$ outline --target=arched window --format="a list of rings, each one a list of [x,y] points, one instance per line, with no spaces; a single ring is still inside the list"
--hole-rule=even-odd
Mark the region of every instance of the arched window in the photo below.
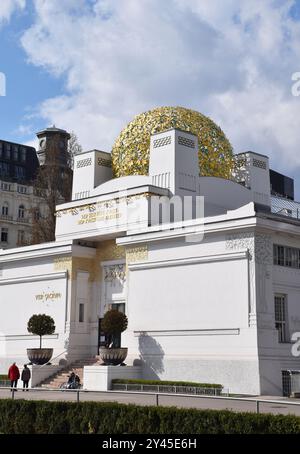
[[[25,213],[25,209],[24,205],[20,205],[19,207],[18,214],[18,218],[24,218]]]
[[[8,216],[9,206],[8,202],[4,202],[3,206],[2,207],[2,215],[4,216]]]

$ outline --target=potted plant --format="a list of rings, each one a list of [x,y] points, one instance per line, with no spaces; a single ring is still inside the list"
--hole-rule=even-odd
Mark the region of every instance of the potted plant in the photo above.
[[[52,335],[55,331],[55,325],[54,321],[52,317],[45,314],[38,314],[31,317],[28,322],[27,329],[29,333],[40,336],[40,347],[27,349],[27,354],[30,361],[33,364],[41,365],[49,362],[53,354],[53,348],[42,348],[42,336],[47,335]]]
[[[127,329],[128,321],[127,316],[123,313],[113,309],[106,312],[102,321],[101,325],[103,332],[107,335],[108,341],[108,347],[100,347],[99,352],[100,357],[103,361],[105,365],[118,365],[123,363],[126,358],[128,350],[127,348],[121,348],[121,333]]]

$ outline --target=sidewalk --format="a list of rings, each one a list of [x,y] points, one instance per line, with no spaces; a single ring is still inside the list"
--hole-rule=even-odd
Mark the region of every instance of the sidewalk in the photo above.
[[[85,401],[108,402],[117,402],[125,404],[148,405],[157,405],[157,401],[159,406],[175,406],[183,408],[209,409],[222,410],[226,409],[239,412],[255,412],[279,414],[294,414],[300,416],[300,400],[292,398],[290,399],[280,396],[236,396],[231,398],[199,396],[142,393],[138,392],[112,391],[104,392],[82,391],[78,392],[74,391],[50,390],[46,390],[42,388],[31,389],[27,392],[18,391],[14,393],[14,399],[58,401],[84,402]],[[0,389],[0,399],[9,399],[13,397],[9,387],[8,389]],[[288,403],[299,403],[299,405],[288,405]],[[268,400],[273,400],[276,402],[265,402]],[[259,404],[256,403],[259,399]]]

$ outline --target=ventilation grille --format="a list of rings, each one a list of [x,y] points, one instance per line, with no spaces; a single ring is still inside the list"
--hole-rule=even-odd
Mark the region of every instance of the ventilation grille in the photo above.
[[[191,139],[186,138],[182,136],[178,136],[178,144],[181,145],[191,148],[195,148],[195,142]]]
[[[111,161],[103,158],[98,157],[97,162],[99,166],[110,167],[111,167]]]
[[[266,170],[266,163],[267,162],[263,161],[253,158],[253,166],[259,168]]]
[[[87,159],[83,159],[77,162],[77,168],[80,168],[90,166],[92,163],[92,158],[85,158]]]
[[[159,139],[155,139],[153,143],[153,148],[156,148],[164,146],[171,144],[171,136],[167,136]]]

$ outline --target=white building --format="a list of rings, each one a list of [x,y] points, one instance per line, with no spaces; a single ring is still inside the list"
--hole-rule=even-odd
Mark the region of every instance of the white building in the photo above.
[[[54,356],[65,357],[69,362],[97,354],[101,339],[101,319],[108,308],[115,307],[125,311],[129,320],[128,330],[122,335],[122,345],[129,348],[126,364],[141,364],[144,378],[153,378],[221,383],[232,392],[252,394],[282,394],[282,370],[300,369],[300,359],[291,353],[291,334],[300,331],[300,222],[288,212],[274,213],[271,209],[269,158],[249,151],[242,156],[243,166],[238,177],[243,184],[219,178],[198,176],[197,137],[175,128],[151,137],[149,176],[111,177],[110,154],[95,150],[75,156],[72,202],[57,207],[56,242],[4,251],[0,252],[0,368],[5,373],[9,362],[26,362],[26,348],[38,346],[38,340],[26,332],[27,321],[33,313],[46,313],[54,317],[57,333],[46,338],[43,345],[55,348]],[[177,207],[172,209],[170,223],[165,215],[168,201],[174,196],[192,198],[193,216],[188,215],[181,225]],[[204,196],[204,217],[195,218],[196,196]],[[163,197],[159,217],[154,209],[159,197]]]

